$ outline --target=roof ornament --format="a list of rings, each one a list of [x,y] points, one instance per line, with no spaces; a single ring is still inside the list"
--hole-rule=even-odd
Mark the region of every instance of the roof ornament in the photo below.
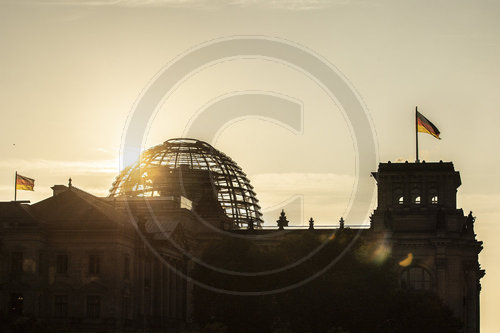
[[[309,230],[314,230],[314,221],[312,217],[311,217],[309,221]]]
[[[342,216],[339,221],[340,225],[339,229],[342,230],[344,229],[344,224],[345,222]]]
[[[72,186],[72,181],[71,176],[68,180],[68,187],[71,188]]]
[[[288,226],[289,221],[287,220],[286,215],[284,211],[284,209],[282,209],[279,219],[276,221],[278,225],[279,229],[280,230],[284,230],[284,227],[287,226]]]
[[[475,218],[472,214],[472,211],[470,211],[466,219],[465,224],[466,232],[473,235],[474,233],[474,226]]]

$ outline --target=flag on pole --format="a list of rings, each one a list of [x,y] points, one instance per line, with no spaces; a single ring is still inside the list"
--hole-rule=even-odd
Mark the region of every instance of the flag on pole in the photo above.
[[[27,177],[16,174],[16,190],[23,190],[30,191],[34,191],[34,184],[35,180]]]
[[[442,139],[439,137],[440,133],[436,126],[420,113],[416,110],[417,120],[417,131],[420,132],[427,133],[433,136],[438,139]]]

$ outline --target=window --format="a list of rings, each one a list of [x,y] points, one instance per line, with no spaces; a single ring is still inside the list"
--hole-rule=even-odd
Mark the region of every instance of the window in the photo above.
[[[419,205],[421,202],[420,191],[416,188],[411,191],[411,203],[417,205]]]
[[[431,289],[431,277],[429,273],[424,268],[420,267],[412,267],[402,272],[401,281],[401,285],[403,289],[412,290],[427,290]]]
[[[437,188],[434,184],[428,191],[428,198],[430,198],[429,202],[430,202],[431,205],[437,205],[438,203],[438,193]]]
[[[394,197],[395,203],[399,205],[403,205],[404,204],[404,200],[403,191],[399,188],[394,190]]]
[[[130,277],[130,259],[129,255],[125,255],[124,258],[124,278],[127,279]]]
[[[23,313],[23,305],[24,299],[23,294],[17,293],[12,293],[11,296],[10,305],[10,309],[11,313],[18,315],[22,315]]]
[[[67,274],[68,268],[68,256],[63,254],[56,256],[56,273],[59,274]]]
[[[66,295],[56,295],[54,299],[54,316],[57,318],[66,318],[68,315],[68,296]]]
[[[90,295],[92,296],[87,296],[87,317],[91,319],[98,319],[100,316],[100,296]]]
[[[11,256],[11,272],[14,273],[22,273],[23,271],[23,253],[21,252],[13,252]]]
[[[100,257],[97,255],[89,255],[89,265],[88,270],[89,274],[99,274],[100,272]]]

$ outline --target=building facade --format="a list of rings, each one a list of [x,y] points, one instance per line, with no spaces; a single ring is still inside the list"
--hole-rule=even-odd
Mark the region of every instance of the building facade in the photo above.
[[[474,231],[475,218],[470,213],[466,216],[461,208],[457,208],[456,200],[458,188],[461,184],[460,173],[454,169],[453,163],[381,163],[377,172],[372,173],[378,188],[378,205],[371,218],[371,229],[372,237],[382,237],[391,247],[392,256],[399,264],[402,288],[418,290],[434,290],[464,324],[464,332],[479,332],[479,309],[480,281],[485,272],[479,266],[478,255],[482,249],[482,242],[477,240]]]
[[[185,274],[186,264],[182,254],[166,242],[152,238],[147,244],[155,244],[154,252],[146,246],[136,229],[149,227],[138,219],[131,223],[129,217],[104,199],[95,197],[72,186],[54,186],[54,196],[33,205],[10,202],[0,204],[1,219],[0,282],[0,310],[6,318],[23,315],[41,319],[49,326],[79,332],[114,332],[135,331],[139,328],[156,329],[169,328],[175,331],[186,328],[186,302],[187,284],[181,274]],[[161,201],[165,211],[172,210],[176,215],[176,220],[168,230],[163,230],[163,236],[182,240],[181,226],[186,218],[190,218],[189,210],[181,208],[180,202],[166,199]]]
[[[249,182],[238,182],[245,174],[233,163],[234,176],[175,162],[175,165],[151,165],[152,169],[139,176],[145,185],[153,181],[143,175],[156,175],[148,197],[142,194],[148,187],[133,183],[136,176],[130,169],[116,179],[123,187],[112,186],[112,195],[105,198],[96,197],[71,185],[54,185],[52,197],[31,205],[15,202],[0,202],[0,311],[7,320],[20,315],[43,319],[48,325],[77,332],[125,332],[138,330],[180,332],[197,331],[191,320],[192,284],[186,279],[192,266],[192,258],[201,256],[207,244],[218,239],[221,229],[239,234],[281,232],[289,227],[283,224],[273,230],[262,230],[258,204]],[[479,333],[479,306],[480,280],[485,271],[479,267],[478,256],[483,244],[475,238],[473,213],[466,214],[456,206],[457,189],[462,182],[452,163],[380,163],[378,171],[373,173],[378,189],[378,205],[371,217],[370,228],[363,231],[363,236],[386,245],[399,270],[401,288],[416,290],[434,290],[464,324],[464,333]],[[161,161],[169,160],[165,154],[156,152],[150,156],[161,156]],[[207,148],[194,146],[189,152]],[[293,232],[311,232],[306,229]],[[228,171],[219,165],[221,172]],[[220,192],[224,193],[222,205]]]

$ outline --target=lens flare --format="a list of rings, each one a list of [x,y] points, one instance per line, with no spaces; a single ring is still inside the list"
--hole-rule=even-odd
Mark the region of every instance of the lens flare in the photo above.
[[[411,265],[411,264],[413,260],[413,254],[411,253],[409,253],[407,257],[401,261],[400,260],[399,265],[403,267],[407,267],[407,266]]]
[[[371,258],[372,262],[376,263],[377,264],[381,264],[386,261],[386,260],[389,256],[391,251],[391,248],[385,243],[381,243],[373,252]]]

